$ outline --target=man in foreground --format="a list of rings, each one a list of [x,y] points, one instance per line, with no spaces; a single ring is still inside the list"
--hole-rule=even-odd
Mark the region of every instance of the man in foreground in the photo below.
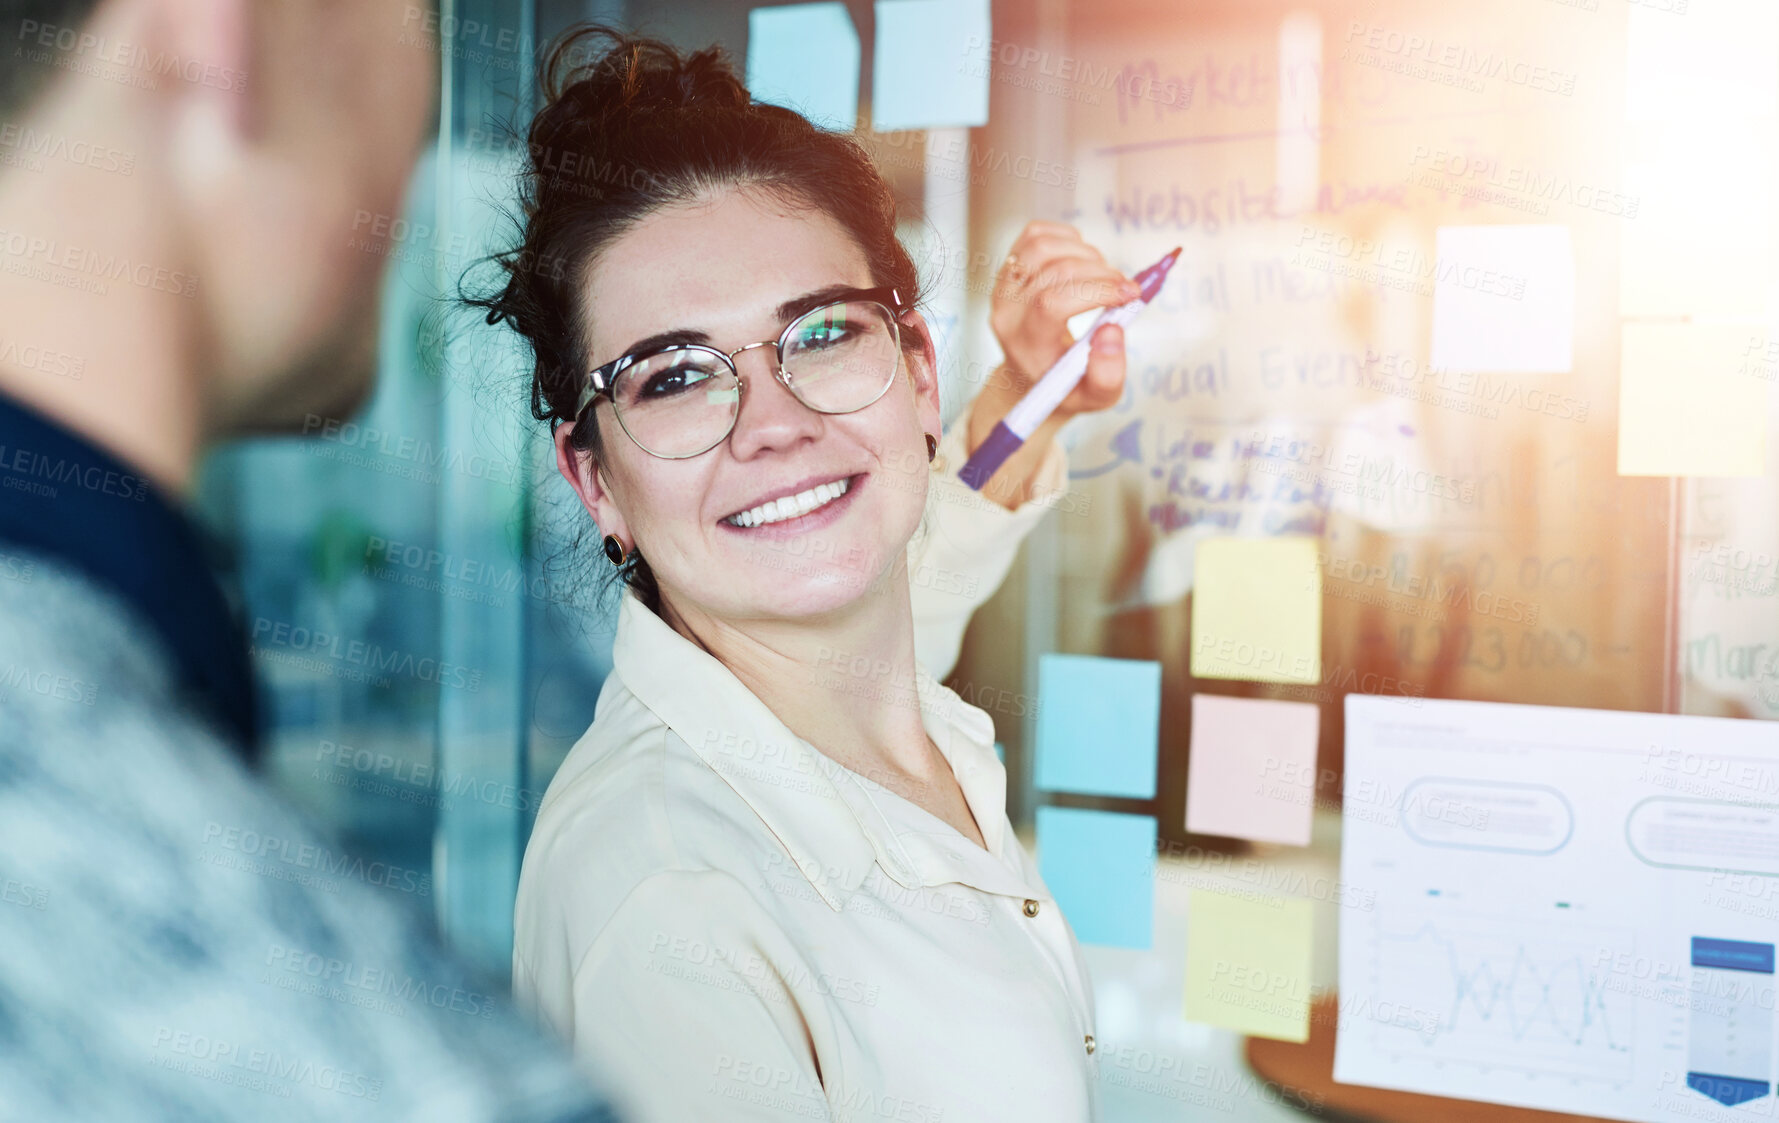
[[[0,655],[0,1120],[609,1120],[611,1114],[556,1053],[433,944],[422,898],[339,857],[251,773],[256,711],[245,643],[183,509],[203,446],[223,436],[296,427],[306,414],[343,415],[369,392],[381,255],[346,248],[354,213],[396,213],[434,98],[433,54],[400,41],[409,6],[389,0],[0,0]]]

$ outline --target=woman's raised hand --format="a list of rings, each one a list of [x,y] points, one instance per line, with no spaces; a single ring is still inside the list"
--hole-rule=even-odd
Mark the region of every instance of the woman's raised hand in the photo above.
[[[1010,383],[1011,405],[1075,342],[1066,320],[1092,308],[1120,305],[1140,295],[1137,284],[1109,265],[1100,251],[1085,241],[1075,227],[1063,223],[1034,220],[1023,229],[997,275],[989,322],[1006,358],[1004,380]],[[1122,396],[1125,367],[1122,327],[1107,324],[1097,332],[1085,376],[1053,414],[1061,422],[1078,413],[1106,409]]]
[[[1137,284],[1107,264],[1101,252],[1083,240],[1078,230],[1068,224],[1035,220],[1025,226],[997,275],[989,321],[1005,357],[976,399],[967,423],[966,448],[972,453],[1013,406],[1075,341],[1066,324],[1069,318],[1092,308],[1122,304],[1140,295]],[[983,494],[1012,509],[1029,498],[1036,475],[1052,439],[1064,423],[1077,414],[1109,408],[1122,398],[1126,369],[1122,328],[1110,323],[1096,331],[1086,372],[1067,397],[982,488]]]

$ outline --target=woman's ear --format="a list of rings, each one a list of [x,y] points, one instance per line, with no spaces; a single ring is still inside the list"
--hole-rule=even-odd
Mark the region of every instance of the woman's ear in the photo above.
[[[937,438],[939,434],[942,413],[937,373],[936,351],[932,332],[919,311],[910,309],[903,318],[904,327],[918,334],[921,344],[918,354],[905,353],[920,410],[923,427]]]
[[[602,533],[616,535],[627,550],[634,548],[623,519],[601,474],[598,463],[592,453],[574,448],[571,443],[576,422],[563,422],[556,425],[552,432],[556,463],[560,473],[568,482]]]

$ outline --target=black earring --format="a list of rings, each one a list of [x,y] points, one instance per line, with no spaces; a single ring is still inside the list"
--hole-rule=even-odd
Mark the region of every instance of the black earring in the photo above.
[[[605,535],[602,543],[604,552],[614,566],[621,566],[625,561],[626,553],[622,544],[615,535]]]
[[[929,456],[929,462],[932,462],[936,457],[938,442],[934,436],[929,433],[925,435]]]

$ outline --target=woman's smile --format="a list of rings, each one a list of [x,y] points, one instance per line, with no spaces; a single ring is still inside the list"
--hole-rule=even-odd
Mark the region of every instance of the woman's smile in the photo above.
[[[817,477],[787,487],[745,509],[720,519],[719,525],[732,532],[757,537],[782,538],[795,536],[830,525],[849,509],[869,474],[860,473],[848,476]]]

